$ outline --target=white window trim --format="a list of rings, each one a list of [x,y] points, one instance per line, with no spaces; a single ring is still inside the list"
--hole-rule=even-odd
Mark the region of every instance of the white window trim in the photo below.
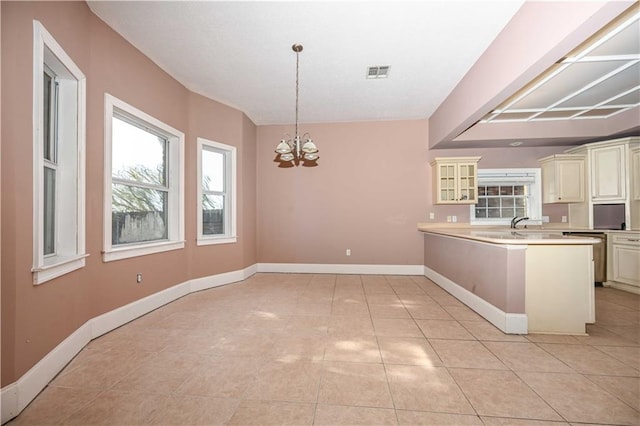
[[[104,143],[104,193],[103,238],[103,261],[107,262],[168,251],[183,249],[185,244],[184,235],[184,139],[184,133],[166,124],[144,112],[105,92]],[[112,240],[112,119],[115,108],[148,123],[170,135],[169,140],[169,177],[168,181],[173,195],[177,200],[170,200],[169,205],[168,241],[154,241],[113,247]]]
[[[86,116],[86,78],[80,69],[66,53],[53,37],[39,21],[33,20],[33,27],[33,212],[33,284],[38,285],[81,268],[85,266],[86,251],[85,236],[85,178]],[[75,240],[76,252],[72,254],[62,254],[45,257],[43,253],[44,238],[43,231],[43,204],[44,194],[43,179],[44,159],[42,154],[43,150],[43,131],[41,127],[43,110],[43,76],[46,50],[47,48],[69,72],[76,81],[77,85],[77,122],[76,195],[76,219]]]
[[[229,145],[213,141],[198,137],[197,140],[197,239],[197,245],[207,245],[233,243],[237,243],[237,195],[237,148]],[[230,227],[229,232],[224,235],[219,236],[213,235],[203,235],[203,230],[202,219],[203,221],[202,206],[203,191],[202,184],[202,151],[207,146],[228,152],[230,156],[229,167],[226,178],[230,180],[230,186],[229,193],[231,200],[228,207],[231,213],[229,223]]]
[[[483,179],[482,175],[512,174],[525,173],[534,175],[534,182],[531,186],[532,190],[528,197],[529,211],[529,220],[520,222],[521,225],[542,225],[542,200],[541,177],[541,168],[506,168],[504,169],[478,169],[477,185],[481,185]],[[470,224],[474,226],[486,226],[511,225],[511,218],[507,219],[503,218],[489,219],[475,219],[475,203],[470,206]],[[516,178],[509,180],[516,180]]]

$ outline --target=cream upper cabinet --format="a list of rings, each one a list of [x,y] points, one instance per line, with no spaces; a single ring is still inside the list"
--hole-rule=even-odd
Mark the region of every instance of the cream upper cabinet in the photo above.
[[[593,202],[608,201],[617,201],[624,202],[626,197],[626,187],[625,183],[626,173],[626,144],[613,145],[595,148],[591,149],[591,194]]]
[[[585,156],[581,155],[563,154],[559,154],[540,159],[542,174],[543,198],[543,203],[572,203],[584,201],[585,185]]]
[[[478,195],[477,190],[477,163],[481,157],[449,157],[447,158],[435,158],[431,164],[433,173],[433,195],[435,204],[476,204]]]
[[[630,151],[631,159],[631,176],[632,196],[633,201],[640,201],[640,147],[636,147]]]
[[[640,146],[637,146],[629,150],[630,158],[630,184],[629,197],[630,223],[627,224],[627,229],[640,230]]]

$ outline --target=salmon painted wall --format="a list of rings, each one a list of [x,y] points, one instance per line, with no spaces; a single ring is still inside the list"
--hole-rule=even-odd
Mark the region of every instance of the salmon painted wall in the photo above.
[[[188,206],[186,235],[194,238],[188,238],[187,245],[194,249],[188,260],[190,267],[189,277],[193,278],[211,275],[213,270],[216,273],[242,269],[255,263],[255,236],[250,234],[255,233],[255,200],[255,174],[255,125],[245,117],[243,113],[199,95],[190,92],[189,97],[189,131],[188,138],[191,143],[195,143],[197,137],[235,146],[237,150],[237,207],[239,211],[237,222],[238,244],[229,244],[196,246],[195,237],[197,232],[196,213],[196,193],[195,189],[197,184],[196,169],[197,154],[195,146],[187,153],[187,174],[185,183],[188,188],[186,202]]]
[[[539,167],[538,158],[561,152],[567,147],[535,148],[506,148],[427,150],[428,120],[402,121],[318,124],[300,124],[300,132],[310,132],[321,152],[317,167],[280,168],[274,160],[276,143],[287,133],[291,133],[293,126],[259,126],[258,131],[258,261],[265,263],[291,263],[421,265],[423,261],[423,236],[417,229],[417,222],[428,222],[428,212],[435,212],[435,222],[444,222],[447,215],[457,215],[459,222],[469,222],[469,206],[433,206],[430,162],[434,157],[482,155],[478,168],[525,167]],[[558,223],[567,213],[566,206],[545,206],[542,213]],[[351,257],[344,255],[348,247],[351,251]]]
[[[255,226],[255,178],[256,126],[239,111],[190,92],[92,14],[84,2],[3,2],[2,7],[2,224],[2,312],[2,387],[15,381],[58,344],[91,318],[190,279],[244,268],[256,262],[256,243],[254,234]],[[33,19],[38,19],[61,45],[87,77],[86,226],[87,266],[82,269],[37,286],[32,285],[31,269],[32,263],[32,47]],[[102,258],[103,191],[104,181],[104,97],[105,91],[185,133],[185,249],[105,263]],[[237,244],[196,247],[196,140],[199,136],[236,146],[238,150],[238,225],[241,236]],[[143,285],[135,284],[136,272],[144,273]]]
[[[525,260],[526,247],[515,248],[498,244],[487,244],[475,241],[448,237],[434,234],[424,234],[425,265],[473,294],[478,296],[506,313],[525,313]],[[464,263],[465,267],[460,267],[460,263]]]
[[[301,132],[310,132],[321,152],[317,167],[280,168],[276,162],[274,148],[286,132],[291,134],[293,126],[259,126],[258,131],[258,262],[273,263],[314,263],[325,264],[340,263],[413,265],[422,264],[422,239],[415,229],[427,206],[427,193],[423,189],[427,178],[426,153],[427,128],[426,121],[407,121],[300,125]],[[344,256],[346,248],[351,248],[351,257]]]

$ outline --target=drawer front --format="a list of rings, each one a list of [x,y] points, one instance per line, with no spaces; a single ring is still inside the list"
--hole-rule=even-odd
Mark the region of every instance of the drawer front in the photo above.
[[[613,244],[622,244],[640,247],[640,234],[613,234],[611,236]]]

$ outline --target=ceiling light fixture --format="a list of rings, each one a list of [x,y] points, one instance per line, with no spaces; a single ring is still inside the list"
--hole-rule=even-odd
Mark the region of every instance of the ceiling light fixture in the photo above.
[[[299,165],[301,161],[308,162],[314,162],[319,158],[318,154],[318,149],[311,138],[309,133],[304,133],[301,139],[298,132],[299,76],[299,54],[303,49],[302,44],[293,44],[292,49],[296,54],[296,92],[295,115],[295,135],[293,138],[287,134],[285,138],[280,141],[276,148],[275,152],[279,154],[278,159],[281,163],[286,163]],[[302,141],[304,138],[304,144]]]

